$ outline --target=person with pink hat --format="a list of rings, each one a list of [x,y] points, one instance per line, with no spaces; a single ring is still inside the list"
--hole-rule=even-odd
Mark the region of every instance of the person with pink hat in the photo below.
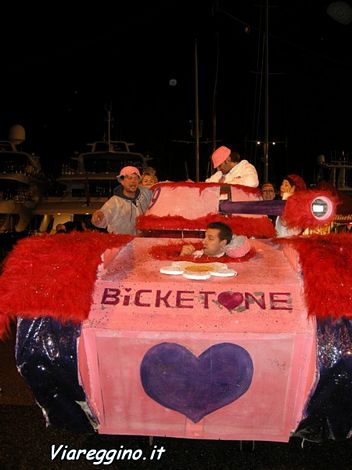
[[[136,224],[136,218],[145,212],[151,200],[152,192],[149,188],[139,187],[141,175],[137,167],[131,166],[127,166],[122,168],[117,178],[120,184],[116,190],[114,195],[98,210],[93,213],[92,218],[92,223],[99,228],[107,228],[108,233],[123,234],[137,235]]]
[[[258,187],[259,183],[258,175],[255,167],[246,160],[241,160],[240,155],[236,152],[232,152],[227,146],[221,146],[213,152],[211,157],[213,166],[217,171],[209,178],[205,182],[232,184],[236,184],[253,187]]]

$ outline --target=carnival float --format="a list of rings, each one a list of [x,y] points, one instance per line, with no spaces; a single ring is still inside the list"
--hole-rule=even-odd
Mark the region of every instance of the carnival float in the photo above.
[[[48,424],[83,432],[90,431],[105,434],[161,436],[184,438],[276,441],[287,442],[292,435],[319,442],[329,439],[348,439],[352,428],[352,331],[350,318],[352,314],[352,238],[350,234],[319,234],[334,218],[339,200],[329,191],[311,190],[298,192],[286,201],[262,201],[258,189],[203,183],[157,183],[149,210],[137,221],[141,236],[118,235],[96,232],[35,236],[20,241],[5,260],[0,281],[0,331],[5,336],[11,320],[17,319],[16,361],[19,371],[32,390]],[[207,224],[214,220],[229,223],[234,233],[248,236],[250,251],[238,257],[202,258],[180,257],[182,245],[191,241],[199,245]],[[310,230],[311,235],[277,238],[269,215],[281,215],[288,225]],[[224,189],[228,199],[219,198]]]

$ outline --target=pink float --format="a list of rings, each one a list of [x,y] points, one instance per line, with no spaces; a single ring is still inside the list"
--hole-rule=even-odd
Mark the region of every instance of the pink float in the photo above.
[[[305,408],[317,382],[317,342],[316,315],[348,315],[352,276],[338,263],[350,260],[351,243],[349,238],[316,237],[278,242],[274,239],[250,239],[251,254],[242,260],[220,259],[234,276],[211,275],[201,279],[188,279],[169,270],[172,261],[178,261],[177,253],[184,241],[165,237],[130,237],[90,233],[28,239],[22,241],[8,258],[1,279],[0,326],[4,329],[13,315],[31,318],[45,314],[61,321],[70,320],[82,323],[77,346],[79,378],[99,433],[179,437],[186,438],[277,441],[287,442],[305,415]],[[149,211],[140,222],[153,221],[152,230],[161,230],[164,225],[184,236],[186,230],[205,230],[204,222],[225,218],[238,234],[242,227],[258,226],[265,233],[268,217],[228,216],[217,214],[220,185],[182,183],[178,184],[156,184],[156,192]],[[319,297],[306,285],[308,277],[314,285],[314,253],[323,253],[326,262],[332,269],[333,288],[339,303],[325,294],[330,290],[322,277]],[[233,201],[259,201],[257,190],[240,187],[229,189]],[[305,207],[310,207],[312,199],[326,194],[306,193]],[[334,217],[334,208],[329,207],[329,217]],[[80,273],[73,265],[78,258]],[[54,292],[65,293],[60,300]],[[186,242],[200,243],[196,237]],[[327,222],[323,217],[315,224]],[[16,289],[13,283],[21,277]],[[170,253],[176,253],[171,261]]]

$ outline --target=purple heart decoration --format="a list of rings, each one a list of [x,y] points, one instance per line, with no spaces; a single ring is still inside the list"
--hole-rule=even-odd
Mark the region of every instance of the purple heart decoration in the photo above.
[[[223,343],[217,344],[207,349],[198,357],[184,347],[178,344],[165,342],[157,345],[148,350],[142,361],[140,371],[142,384],[147,395],[161,405],[181,413],[196,423],[205,416],[226,405],[236,400],[247,391],[251,383],[253,375],[253,363],[249,353],[243,348],[233,343]]]
[[[218,295],[217,299],[219,303],[225,307],[230,310],[234,309],[239,306],[240,306],[243,301],[244,298],[242,294],[238,292],[222,292]]]

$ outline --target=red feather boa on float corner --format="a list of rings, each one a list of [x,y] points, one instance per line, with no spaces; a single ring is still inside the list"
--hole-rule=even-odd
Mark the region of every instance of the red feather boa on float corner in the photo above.
[[[305,301],[309,315],[314,315],[320,318],[333,318],[335,319],[343,317],[352,318],[352,236],[349,234],[332,234],[323,236],[319,235],[307,237],[294,237],[286,239],[282,238],[274,240],[281,244],[288,244],[294,247],[299,254],[301,268],[303,275]]]
[[[96,270],[101,261],[101,255],[107,248],[120,248],[134,238],[129,235],[117,235],[94,232],[73,232],[68,234],[47,235],[26,238],[18,242],[15,248],[5,259],[2,274],[0,278],[0,338],[8,328],[10,318],[16,315],[29,318],[33,318],[41,316],[51,316],[62,321],[73,321],[78,322],[87,318],[90,310],[93,287],[96,279]]]
[[[336,207],[340,202],[337,196],[332,194],[330,191],[310,190],[296,191],[294,194],[287,199],[282,217],[288,227],[293,228],[299,228],[303,229],[308,228],[316,228],[323,225],[326,225],[333,221],[336,214]],[[314,216],[311,209],[312,201],[320,197],[324,197],[330,200],[332,204],[332,211],[329,217],[323,220],[315,217]]]
[[[201,194],[206,188],[213,187],[232,186],[228,184],[218,183],[209,183],[203,182],[197,183],[190,181],[181,181],[177,182],[159,182],[152,186],[154,191],[158,187],[163,187],[176,188],[183,187],[198,188]],[[261,195],[261,191],[259,188],[255,188],[238,184],[239,185],[235,185],[238,190],[248,194],[253,194],[259,197],[260,199]]]

